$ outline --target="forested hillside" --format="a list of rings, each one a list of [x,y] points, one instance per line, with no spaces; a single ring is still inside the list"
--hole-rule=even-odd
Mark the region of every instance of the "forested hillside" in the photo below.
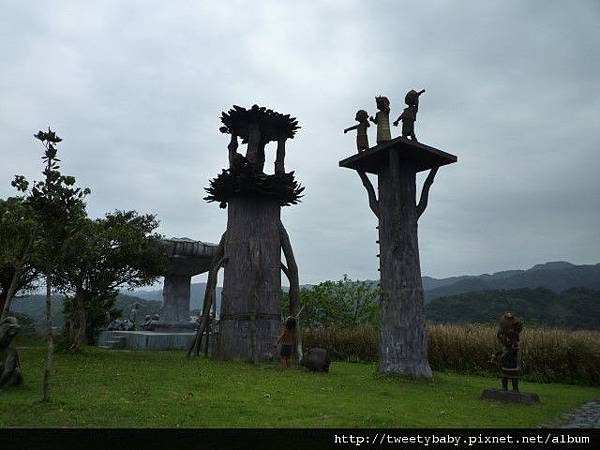
[[[435,299],[425,306],[427,320],[440,323],[495,323],[504,312],[511,311],[518,315],[528,324],[552,328],[600,330],[600,290],[594,290],[583,288],[573,288],[560,293],[543,288],[529,289],[525,288],[512,290],[493,290],[468,293]]]

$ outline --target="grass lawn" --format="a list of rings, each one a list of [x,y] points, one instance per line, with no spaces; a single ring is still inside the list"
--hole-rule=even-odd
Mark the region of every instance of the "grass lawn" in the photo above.
[[[27,343],[19,352],[26,379],[23,386],[6,389],[0,392],[0,427],[320,427],[535,427],[586,401],[600,398],[600,389],[570,385],[522,383],[522,390],[539,393],[542,403],[534,406],[500,404],[479,400],[482,388],[498,386],[497,379],[436,372],[431,383],[377,375],[374,365],[334,362],[330,374],[313,374],[300,369],[281,370],[273,363],[256,367],[246,363],[216,361],[202,357],[189,361],[182,352],[145,352],[115,351],[87,348],[79,355],[56,353],[50,403],[39,403],[45,348]]]

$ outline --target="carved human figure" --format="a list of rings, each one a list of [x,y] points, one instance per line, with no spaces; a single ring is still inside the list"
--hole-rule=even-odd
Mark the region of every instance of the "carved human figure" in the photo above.
[[[364,110],[360,110],[356,112],[355,120],[360,123],[356,125],[349,127],[344,130],[344,134],[352,130],[357,130],[357,138],[356,142],[357,146],[357,150],[360,152],[368,149],[369,147],[367,130],[370,125],[368,119],[369,118],[368,113]]]
[[[285,174],[285,150],[286,136],[282,135],[277,140],[277,144],[276,159],[274,165],[276,174]]]
[[[19,385],[22,381],[22,373],[18,355],[15,349],[9,347],[13,339],[18,333],[20,329],[16,317],[7,317],[0,322],[0,388],[6,385]]]
[[[497,338],[504,348],[503,351],[497,352],[495,356],[500,365],[502,385],[503,390],[508,390],[508,380],[511,379],[513,391],[518,392],[519,370],[518,358],[519,348],[519,342],[520,334],[523,328],[522,322],[510,312],[506,312],[499,321],[499,327],[497,333]]]
[[[281,361],[281,365],[285,368],[290,368],[290,358],[293,352],[293,349],[297,341],[297,320],[293,317],[288,317],[285,322],[283,329],[274,346],[281,345],[280,353]]]
[[[132,323],[134,330],[136,326],[138,309],[140,305],[138,303],[134,303],[134,304],[129,314],[129,321]]]
[[[419,96],[425,92],[425,89],[418,92],[411,90],[405,95],[405,102],[408,106],[403,111],[396,121],[392,122],[394,126],[398,126],[398,122],[402,121],[402,136],[406,138],[410,137],[412,140],[417,141],[414,131],[414,124],[416,120],[416,116],[418,111],[419,100]]]
[[[388,98],[384,96],[375,97],[378,111],[376,114],[375,118],[371,117],[369,118],[373,123],[377,124],[377,144],[379,144],[391,140],[391,135],[389,119],[390,107],[390,102]]]

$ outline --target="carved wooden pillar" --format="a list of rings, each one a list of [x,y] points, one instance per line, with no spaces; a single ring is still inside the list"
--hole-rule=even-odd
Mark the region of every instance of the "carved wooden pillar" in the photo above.
[[[418,219],[426,208],[429,190],[439,167],[458,161],[455,156],[434,148],[400,137],[378,145],[339,162],[339,166],[357,170],[368,193],[370,207],[379,220],[380,268],[380,285],[381,291],[380,318],[379,371],[383,373],[397,373],[414,377],[432,378],[427,356],[427,338],[424,315],[424,299],[420,266],[417,227]],[[416,172],[430,170],[424,185],[418,206],[416,202]],[[366,172],[378,175],[378,199],[368,177]]]
[[[217,353],[217,357],[224,359],[249,359],[253,356],[252,347],[252,316],[254,316],[256,327],[256,347],[258,360],[268,358],[278,334],[280,325],[282,295],[281,284],[281,245],[279,237],[280,206],[277,201],[266,198],[237,197],[230,200],[228,207],[228,217],[225,247],[226,262],[224,273],[220,322],[220,332]],[[252,253],[253,249],[257,256],[256,266],[253,266]]]

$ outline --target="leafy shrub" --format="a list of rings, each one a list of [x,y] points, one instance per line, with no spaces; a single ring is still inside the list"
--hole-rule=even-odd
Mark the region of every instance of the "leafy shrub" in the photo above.
[[[23,336],[32,337],[37,337],[36,332],[35,321],[32,317],[27,314],[19,312],[12,312],[8,315],[15,317],[18,321],[20,327],[19,334]]]
[[[366,326],[377,322],[378,312],[379,291],[373,283],[366,281],[353,281],[345,274],[342,280],[336,281],[326,281],[300,290],[300,304],[302,305],[301,322],[304,327],[315,328],[336,326],[337,327],[347,327]],[[284,311],[288,310],[289,296],[284,294]]]

